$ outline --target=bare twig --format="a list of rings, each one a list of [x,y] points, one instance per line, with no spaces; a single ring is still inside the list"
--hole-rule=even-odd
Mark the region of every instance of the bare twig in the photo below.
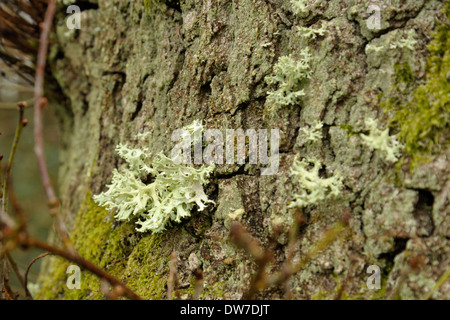
[[[16,262],[15,261],[9,253],[6,254],[6,255],[9,262],[15,274],[21,285],[24,289],[26,291],[25,281],[20,272]]]
[[[135,293],[119,280],[104,270],[100,268],[91,262],[81,257],[78,253],[73,250],[65,250],[41,241],[34,238],[28,237],[22,240],[21,245],[25,247],[33,247],[41,249],[55,255],[57,255],[75,263],[84,269],[98,276],[99,278],[107,280],[113,287],[119,287],[125,297],[134,300],[141,300],[141,297]]]
[[[287,263],[282,266],[282,270],[278,273],[272,275],[267,281],[267,286],[271,286],[278,285],[285,282],[293,275],[301,270],[315,257],[326,249],[340,236],[347,230],[346,224],[342,222],[338,222],[329,229],[324,235],[310,250],[307,254],[305,254],[301,260],[295,264]]]
[[[45,159],[43,139],[42,118],[42,108],[47,104],[47,99],[43,97],[44,78],[48,48],[49,35],[52,25],[53,19],[56,9],[56,0],[49,0],[44,21],[42,25],[42,30],[39,43],[39,48],[37,58],[34,93],[34,123],[35,151],[42,182],[46,193],[50,208],[57,208],[59,203],[50,180]]]
[[[32,247],[43,250],[66,259],[77,264],[82,268],[107,281],[114,287],[116,294],[122,293],[121,295],[133,300],[140,300],[140,297],[119,280],[104,270],[82,257],[73,249],[63,249],[44,242],[35,238],[29,236],[26,229],[22,228],[23,229],[14,229],[9,232],[8,237],[9,241],[4,244],[0,251],[0,260],[10,251],[18,245],[25,249]]]
[[[256,294],[261,291],[270,287],[284,284],[286,285],[290,277],[301,270],[315,257],[326,249],[340,236],[347,230],[347,225],[346,221],[341,221],[332,226],[301,260],[296,263],[292,261],[294,255],[292,249],[288,247],[288,253],[286,261],[282,264],[279,271],[269,276],[264,269],[270,261],[272,253],[268,250],[264,250],[260,243],[248,233],[245,230],[238,222],[232,226],[231,233],[235,243],[239,247],[245,250],[255,261],[257,265],[257,269],[256,273],[251,281],[249,290],[244,295],[244,299],[253,299]],[[290,246],[294,245],[294,235],[297,235],[297,229],[299,225],[304,220],[300,215],[295,219],[291,230],[290,241]]]
[[[256,294],[261,290],[265,288],[266,280],[266,273],[265,268],[267,264],[271,261],[272,257],[272,253],[268,250],[264,250],[258,240],[257,240],[248,233],[240,223],[234,223],[231,228],[231,232],[232,238],[236,245],[241,248],[245,250],[255,261],[257,265],[257,270],[251,281],[249,289],[244,295],[244,300],[253,299]]]
[[[15,227],[15,221],[5,212],[0,208],[0,221],[1,221],[0,225],[2,224],[6,226],[7,228],[11,229]]]
[[[8,226],[13,224],[12,219],[10,219],[7,213],[7,194],[9,190],[8,186],[10,179],[10,175],[14,160],[17,148],[21,135],[22,130],[24,126],[24,122],[23,115],[24,115],[25,103],[18,103],[19,113],[19,118],[13,142],[11,149],[9,158],[3,175],[3,169],[0,163],[0,183],[1,187],[0,196],[0,227],[3,223]],[[4,277],[5,276],[4,269],[7,262],[3,260],[5,255],[1,254],[0,257],[0,274],[3,274],[2,279],[0,279],[0,290],[7,292],[7,283]],[[0,245],[0,252],[4,251],[3,245]],[[4,157],[0,156],[0,160]]]
[[[12,183],[10,181],[10,185],[11,185],[8,189],[8,196],[10,200],[12,209],[13,211],[19,219],[19,224],[18,228],[21,230],[26,229],[26,220],[27,222],[26,216],[22,209],[14,192],[13,189]],[[15,225],[15,221],[12,225],[14,227]]]
[[[177,288],[178,288],[177,268],[178,260],[177,255],[175,251],[174,250],[171,254],[170,267],[168,283],[167,298],[168,300],[172,300],[174,290],[178,300],[179,298],[180,300],[180,294]]]
[[[47,198],[50,209],[50,213],[55,217],[55,227],[64,245],[69,248],[73,247],[67,232],[65,224],[62,218],[58,214],[60,204],[51,182],[48,171],[45,158],[43,136],[43,127],[42,110],[48,101],[43,95],[45,69],[47,56],[49,35],[52,25],[53,18],[56,10],[56,0],[49,0],[44,21],[42,24],[42,30],[39,43],[39,47],[37,59],[34,94],[34,126],[35,152],[37,159],[41,179]]]
[[[18,294],[14,294],[10,286],[10,278],[9,265],[5,259],[4,264],[5,264],[4,268],[6,271],[4,274],[4,288],[3,288],[7,299],[10,300],[16,300],[18,296]]]
[[[434,287],[426,294],[422,297],[422,300],[429,300],[434,294],[446,281],[450,279],[450,266],[446,271],[437,281]]]
[[[31,300],[33,298],[28,288],[28,275],[32,265],[37,261],[42,258],[47,256],[51,254],[49,252],[45,252],[45,253],[39,255],[32,260],[29,264],[26,270],[25,275],[24,281],[25,291],[27,299]]]
[[[19,118],[10,154],[5,170],[3,181],[2,196],[2,208],[3,212],[7,212],[7,198],[6,196],[8,191],[8,187],[10,175],[14,160],[17,148],[21,135],[22,130],[24,126],[24,115],[25,103],[20,102],[18,105],[19,111]]]
[[[202,292],[203,288],[204,281],[203,276],[203,272],[201,269],[197,269],[195,272],[195,282],[194,293],[192,299],[194,300],[198,300]]]

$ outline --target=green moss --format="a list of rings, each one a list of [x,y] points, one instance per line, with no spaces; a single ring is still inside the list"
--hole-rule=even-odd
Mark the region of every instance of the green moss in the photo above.
[[[164,252],[160,246],[164,236],[160,234],[148,234],[143,238],[133,250],[128,260],[125,272],[127,279],[127,284],[138,294],[147,299],[165,299],[167,281],[169,276],[169,270],[170,252]]]
[[[408,63],[396,66],[395,82],[391,92],[392,97],[381,103],[385,110],[394,113],[389,125],[399,131],[399,138],[405,145],[405,150],[413,159],[413,166],[427,159],[430,155],[437,154],[443,149],[448,147],[450,104],[450,83],[449,79],[450,73],[450,25],[446,23],[440,25],[437,29],[434,38],[428,46],[429,54],[427,65],[427,76],[425,82],[416,88],[412,88],[415,78]],[[450,18],[450,2],[447,2],[445,11],[447,18]]]
[[[158,257],[156,249],[161,241],[161,237],[150,235],[146,236],[136,245],[138,240],[132,225],[114,223],[110,213],[103,208],[98,206],[91,198],[91,194],[89,191],[76,219],[75,228],[71,235],[72,241],[79,254],[126,283],[144,297],[149,298],[158,298],[162,296],[167,279],[164,275],[165,266],[160,266],[163,260],[168,260],[169,254],[163,256],[162,252]],[[67,289],[66,282],[69,275],[65,273],[68,266],[74,264],[61,258],[53,257],[49,267],[52,271],[49,277],[41,280],[41,289],[36,298],[41,299],[102,299],[103,296],[99,289],[100,283],[98,277],[83,269],[81,275],[81,289]]]

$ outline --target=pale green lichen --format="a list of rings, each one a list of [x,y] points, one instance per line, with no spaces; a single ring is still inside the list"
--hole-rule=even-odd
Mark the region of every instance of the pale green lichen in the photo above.
[[[387,161],[393,162],[397,162],[401,154],[402,145],[396,140],[396,136],[389,136],[389,129],[382,130],[378,129],[377,121],[372,118],[367,118],[365,123],[369,130],[369,135],[363,134],[360,135],[362,139],[364,144],[368,146],[372,150],[378,150],[382,152],[385,156]]]
[[[304,207],[310,205],[315,205],[322,201],[338,196],[343,188],[342,177],[339,173],[335,173],[333,176],[326,178],[321,178],[319,172],[322,167],[321,161],[314,159],[304,160],[300,161],[296,158],[293,163],[291,169],[291,174],[295,185],[299,185],[299,190],[294,195],[294,200],[289,204],[288,208],[299,207]],[[312,163],[313,167],[309,169],[309,168]]]
[[[138,218],[136,223],[141,226],[136,230],[141,232],[150,231],[157,233],[164,230],[171,220],[180,224],[182,218],[189,217],[195,204],[201,212],[208,203],[212,203],[204,192],[203,186],[209,182],[208,178],[215,168],[214,164],[197,168],[187,165],[179,164],[173,159],[167,157],[161,152],[154,157],[151,166],[146,163],[150,156],[146,149],[132,149],[122,144],[118,144],[117,149],[120,156],[128,163],[128,167],[121,170],[114,169],[111,183],[107,186],[108,190],[92,198],[101,206],[117,210],[115,218],[122,221],[128,221],[133,218]],[[142,181],[142,177],[147,177],[148,173],[152,176],[153,180],[150,184],[146,184]],[[191,128],[193,134],[198,128],[198,122]]]
[[[180,137],[181,141],[189,141],[192,146],[199,143],[203,145],[207,145],[207,140],[203,141],[203,130],[204,130],[203,126],[202,121],[198,120],[194,120],[192,123],[184,127]]]
[[[146,162],[150,155],[149,151],[146,149],[131,149],[127,147],[127,146],[123,144],[119,144],[116,148],[116,152],[118,153],[120,157],[124,159],[129,165],[131,172],[136,172],[148,174],[152,173],[153,174],[157,173],[153,169],[146,164]]]
[[[202,135],[203,131],[203,125],[201,121],[199,120],[194,120],[191,124],[184,127],[183,128],[186,133],[190,135],[191,141],[194,141],[194,138],[199,135],[200,136]]]
[[[324,24],[322,24],[320,28],[316,29],[315,29],[311,27],[304,27],[298,26],[297,28],[298,32],[300,32],[302,36],[306,38],[310,38],[314,39],[318,36],[316,35],[323,36],[326,34],[327,30]]]
[[[390,48],[392,49],[396,49],[398,48],[403,49],[405,48],[410,50],[414,50],[417,43],[417,41],[415,38],[416,33],[415,32],[414,30],[409,30],[407,35],[406,38],[403,38],[390,44]]]
[[[299,15],[303,14],[308,12],[307,4],[308,0],[292,0],[290,1],[293,9],[294,14]]]
[[[151,132],[150,131],[146,131],[148,132],[140,133],[136,134],[136,140],[144,140],[148,139],[151,135]]]
[[[300,102],[300,97],[305,96],[305,91],[301,88],[304,84],[304,80],[311,77],[310,63],[312,58],[308,48],[301,51],[302,58],[298,61],[293,59],[292,55],[280,57],[278,62],[274,65],[274,75],[265,77],[266,84],[278,84],[278,89],[274,91],[268,91],[267,103],[272,104],[271,108],[273,111],[275,106],[297,104]]]
[[[305,136],[305,141],[309,142],[308,141],[312,142],[319,141],[323,138],[322,133],[323,123],[320,121],[316,121],[314,124],[309,127],[305,128],[305,127],[301,129],[301,130]]]
[[[365,52],[373,51],[377,53],[381,52],[386,49],[382,46],[377,46],[372,44],[368,44],[365,49],[367,51]]]

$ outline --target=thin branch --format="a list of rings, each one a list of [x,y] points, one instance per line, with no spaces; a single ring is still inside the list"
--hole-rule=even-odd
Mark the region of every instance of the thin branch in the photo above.
[[[10,175],[15,156],[17,148],[21,135],[22,130],[24,126],[24,110],[26,105],[22,102],[18,104],[19,112],[19,118],[10,154],[8,162],[6,166],[3,180],[2,199],[2,208],[3,212],[7,212],[7,198],[6,196],[8,191],[8,187]]]
[[[9,229],[13,229],[16,225],[15,221],[5,212],[0,208],[0,218],[1,224],[2,224],[9,228]]]
[[[52,25],[53,18],[56,10],[56,0],[49,0],[44,21],[42,25],[42,30],[40,38],[36,69],[34,93],[34,122],[35,152],[37,157],[39,169],[43,186],[51,209],[57,208],[59,203],[51,183],[45,159],[43,138],[42,111],[47,102],[47,99],[43,97],[44,78],[48,48],[49,35]]]
[[[79,255],[73,248],[67,249],[63,249],[44,242],[38,239],[29,236],[26,229],[24,227],[12,229],[7,235],[10,240],[0,247],[0,262],[7,253],[15,248],[15,247],[20,246],[25,249],[32,247],[40,249],[61,257],[75,263],[84,269],[99,277],[100,279],[104,279],[112,285],[117,295],[124,296],[133,300],[141,300],[141,297],[135,293],[122,282],[104,270]],[[1,278],[1,282],[5,278]],[[1,240],[5,240],[3,237]]]
[[[48,171],[45,158],[43,136],[43,121],[42,110],[48,101],[43,95],[45,69],[48,49],[49,34],[52,26],[53,19],[56,9],[56,0],[49,0],[44,21],[42,25],[42,30],[40,38],[36,69],[34,93],[34,126],[35,152],[37,159],[41,179],[47,198],[50,209],[50,213],[55,217],[55,227],[64,245],[71,248],[72,244],[69,237],[63,220],[58,213],[60,204],[52,185]]]
[[[10,286],[10,278],[9,265],[6,260],[5,262],[4,260],[5,267],[3,268],[7,271],[4,274],[4,284],[3,282],[4,287],[3,289],[8,300],[16,300],[17,296],[15,297],[14,298],[14,294]]]
[[[429,300],[434,294],[450,277],[450,266],[446,271],[438,280],[433,288],[426,294],[422,297],[422,300]]]
[[[21,285],[24,289],[26,291],[25,281],[20,272],[16,262],[15,261],[9,253],[9,251],[6,255],[9,262],[15,274]]]
[[[245,300],[253,299],[256,294],[261,290],[265,288],[266,280],[266,273],[265,268],[268,263],[272,260],[272,253],[268,250],[264,250],[262,246],[257,239],[256,239],[247,232],[241,224],[236,222],[232,226],[230,231],[232,236],[233,240],[237,246],[245,250],[255,261],[257,265],[257,269],[256,273],[252,278],[250,284],[249,289],[244,295]]]
[[[12,209],[13,211],[19,219],[19,227],[18,225],[19,230],[25,230],[27,227],[27,219],[25,214],[22,209],[14,192],[12,182],[8,183],[11,185],[8,189],[8,196],[10,200]],[[13,223],[13,226],[15,226],[15,223]]]
[[[197,269],[195,272],[195,282],[194,293],[192,299],[194,300],[198,300],[203,290],[204,281],[203,277],[203,273],[202,269]]]
[[[169,275],[168,283],[167,298],[168,300],[172,300],[173,292],[175,291],[177,298],[180,299],[180,295],[178,289],[177,290],[178,285],[177,270],[178,259],[175,251],[174,250],[171,254],[170,268]]]
[[[293,264],[293,253],[292,249],[288,248],[288,258],[281,266],[279,271],[269,276],[265,270],[265,268],[270,261],[272,253],[268,250],[263,249],[262,245],[253,237],[238,223],[234,223],[231,229],[231,234],[234,241],[237,246],[245,250],[255,261],[257,265],[257,270],[251,281],[249,289],[244,296],[245,299],[253,299],[257,293],[265,289],[282,284],[286,284],[290,277],[304,268],[312,259],[325,250],[340,236],[347,230],[347,221],[344,220],[337,223],[331,227],[299,262]],[[291,230],[290,245],[295,244],[294,236],[296,236],[299,224],[303,222],[302,216],[297,216]]]
[[[104,270],[100,268],[91,262],[85,259],[79,255],[76,251],[72,250],[65,250],[52,245],[46,243],[34,238],[28,237],[26,239],[22,239],[21,245],[25,247],[35,247],[59,256],[77,264],[82,268],[96,275],[100,278],[106,279],[112,286],[120,288],[123,293],[123,296],[133,300],[141,300],[141,297],[134,292],[119,280]]]
[[[32,300],[33,298],[28,288],[28,275],[32,265],[37,261],[42,258],[47,256],[51,254],[49,252],[45,252],[45,253],[39,255],[32,260],[28,266],[26,270],[25,275],[24,283],[26,295],[27,299]]]
[[[305,254],[301,260],[295,264],[287,263],[282,266],[282,270],[278,273],[272,275],[267,281],[266,286],[268,287],[281,284],[288,280],[291,276],[303,269],[310,261],[320,253],[327,249],[334,241],[346,231],[348,230],[345,222],[338,222],[329,229],[324,235],[310,250],[307,254]]]
[[[3,175],[3,169],[1,166],[1,161],[4,157],[0,155],[0,183],[1,187],[0,196],[0,226],[2,223],[8,225],[12,223],[12,219],[10,219],[6,212],[7,206],[7,198],[8,186],[10,179],[10,175],[16,152],[17,148],[21,135],[22,130],[24,126],[24,121],[23,117],[24,113],[25,105],[24,103],[18,103],[19,113],[19,118],[13,142],[11,149],[9,158]],[[3,276],[5,275],[4,270],[6,262],[2,253],[0,256],[0,274],[2,274],[2,279],[0,279],[0,290],[7,292],[7,284]],[[4,250],[3,245],[0,245],[0,252]]]

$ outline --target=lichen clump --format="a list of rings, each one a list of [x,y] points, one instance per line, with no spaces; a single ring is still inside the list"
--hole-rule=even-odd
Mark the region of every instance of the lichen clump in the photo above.
[[[301,130],[303,133],[307,142],[313,142],[320,141],[323,137],[322,133],[323,123],[320,121],[316,121],[314,124],[307,128],[302,128]]]
[[[133,218],[138,218],[136,222],[138,226],[137,231],[143,232],[150,231],[157,233],[165,230],[170,221],[180,223],[182,219],[191,215],[191,211],[196,204],[198,211],[203,211],[207,204],[211,203],[204,191],[203,186],[208,183],[208,179],[214,169],[215,165],[195,167],[178,163],[173,159],[167,157],[161,152],[155,155],[152,161],[151,166],[147,164],[151,154],[146,150],[132,149],[120,143],[116,149],[119,155],[128,163],[128,167],[120,170],[114,169],[111,183],[107,186],[108,190],[92,198],[99,204],[108,208],[117,210],[115,218],[122,221],[128,221]],[[151,183],[147,184],[143,182],[143,178],[147,178],[151,175]]]
[[[304,160],[300,161],[296,158],[293,163],[291,169],[291,173],[294,183],[299,186],[299,190],[294,195],[294,200],[289,204],[288,208],[299,207],[304,207],[310,205],[315,205],[324,200],[338,196],[343,188],[342,177],[338,172],[327,178],[321,178],[319,172],[322,167],[321,161],[314,159]],[[311,163],[313,168],[309,168]]]
[[[360,134],[363,141],[369,148],[381,151],[385,156],[387,161],[396,162],[401,154],[402,145],[397,141],[395,136],[389,136],[389,129],[382,130],[378,129],[377,122],[375,119],[369,118],[364,122],[370,131],[368,135],[364,134]]]
[[[293,11],[296,15],[300,15],[308,12],[307,4],[307,0],[291,0],[291,4],[293,9]]]
[[[268,92],[267,103],[271,105],[271,109],[274,110],[274,107],[287,105],[298,104],[300,101],[300,97],[304,96],[305,92],[302,88],[304,84],[304,80],[311,78],[311,73],[310,64],[312,57],[308,49],[307,48],[301,51],[302,58],[298,61],[293,58],[292,55],[280,57],[274,68],[274,75],[265,77],[266,84],[278,84],[278,90]]]
[[[303,37],[308,38],[314,39],[318,36],[317,35],[321,36],[325,36],[325,35],[327,32],[326,26],[322,23],[321,27],[317,29],[315,29],[311,27],[306,27],[298,26],[297,29],[298,31]]]
[[[409,30],[406,37],[407,38],[403,38],[390,44],[390,48],[393,49],[397,49],[397,48],[413,50],[415,49],[415,45],[417,44],[417,40],[415,38],[416,32],[413,30]]]

